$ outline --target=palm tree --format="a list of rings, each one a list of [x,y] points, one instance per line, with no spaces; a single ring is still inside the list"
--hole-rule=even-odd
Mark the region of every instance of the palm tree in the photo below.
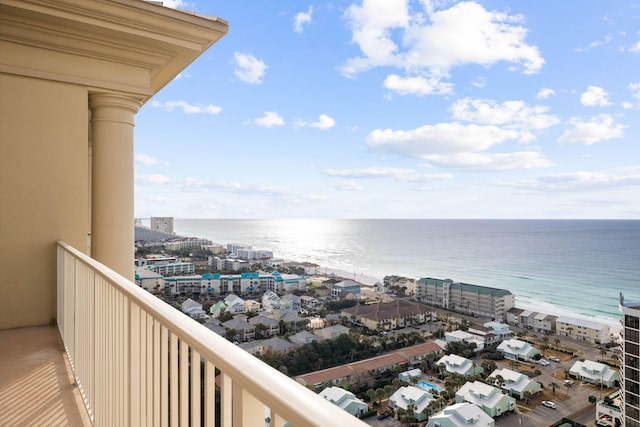
[[[527,404],[532,395],[533,394],[529,391],[524,391],[523,396],[525,402],[525,406]]]
[[[548,385],[552,387],[552,390],[554,396],[555,394],[555,393],[557,385],[556,381],[552,379],[551,383]]]
[[[566,328],[569,337],[572,338],[572,335],[573,327],[570,326]]]
[[[555,346],[556,350],[559,348],[559,343],[560,345],[561,341],[559,338],[555,338],[554,341]]]
[[[540,374],[541,375],[542,372],[539,369],[535,369],[534,372],[535,377],[533,378],[537,378]]]
[[[600,352],[601,357],[601,361],[604,361],[605,359],[606,354],[607,356],[607,350],[605,349],[601,349]]]

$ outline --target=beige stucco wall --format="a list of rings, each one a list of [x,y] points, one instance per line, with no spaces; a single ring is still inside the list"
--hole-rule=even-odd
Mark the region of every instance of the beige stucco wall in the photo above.
[[[60,239],[86,252],[89,227],[88,148],[88,105],[86,89],[68,84],[4,74],[0,74],[0,235],[3,243],[0,248],[0,329],[21,326],[47,324],[55,318],[56,270],[56,257],[55,242]]]

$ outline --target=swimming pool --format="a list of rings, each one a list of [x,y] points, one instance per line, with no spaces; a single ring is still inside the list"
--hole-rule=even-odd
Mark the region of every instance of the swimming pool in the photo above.
[[[418,381],[416,385],[428,391],[435,391],[439,392],[443,390],[443,388],[425,381]]]

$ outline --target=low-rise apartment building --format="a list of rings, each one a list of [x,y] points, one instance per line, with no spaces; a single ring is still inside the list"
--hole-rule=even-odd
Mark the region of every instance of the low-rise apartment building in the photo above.
[[[609,343],[612,339],[611,331],[609,326],[605,324],[587,320],[561,316],[556,319],[556,333],[559,335],[566,336],[578,340],[587,341],[596,344],[600,344]]]
[[[456,282],[446,279],[421,278],[416,283],[416,298],[428,304],[439,306],[451,310],[466,314],[487,317],[502,321],[506,318],[506,312],[515,306],[515,296],[508,290]]]

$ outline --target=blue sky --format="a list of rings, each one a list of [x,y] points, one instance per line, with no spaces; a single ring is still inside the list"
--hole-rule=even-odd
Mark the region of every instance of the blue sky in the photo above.
[[[640,219],[640,2],[568,1],[437,1],[379,0],[322,2],[294,1],[181,1],[164,1],[166,5],[228,20],[229,32],[145,105],[136,116],[135,216],[172,216],[180,218],[598,218]]]

